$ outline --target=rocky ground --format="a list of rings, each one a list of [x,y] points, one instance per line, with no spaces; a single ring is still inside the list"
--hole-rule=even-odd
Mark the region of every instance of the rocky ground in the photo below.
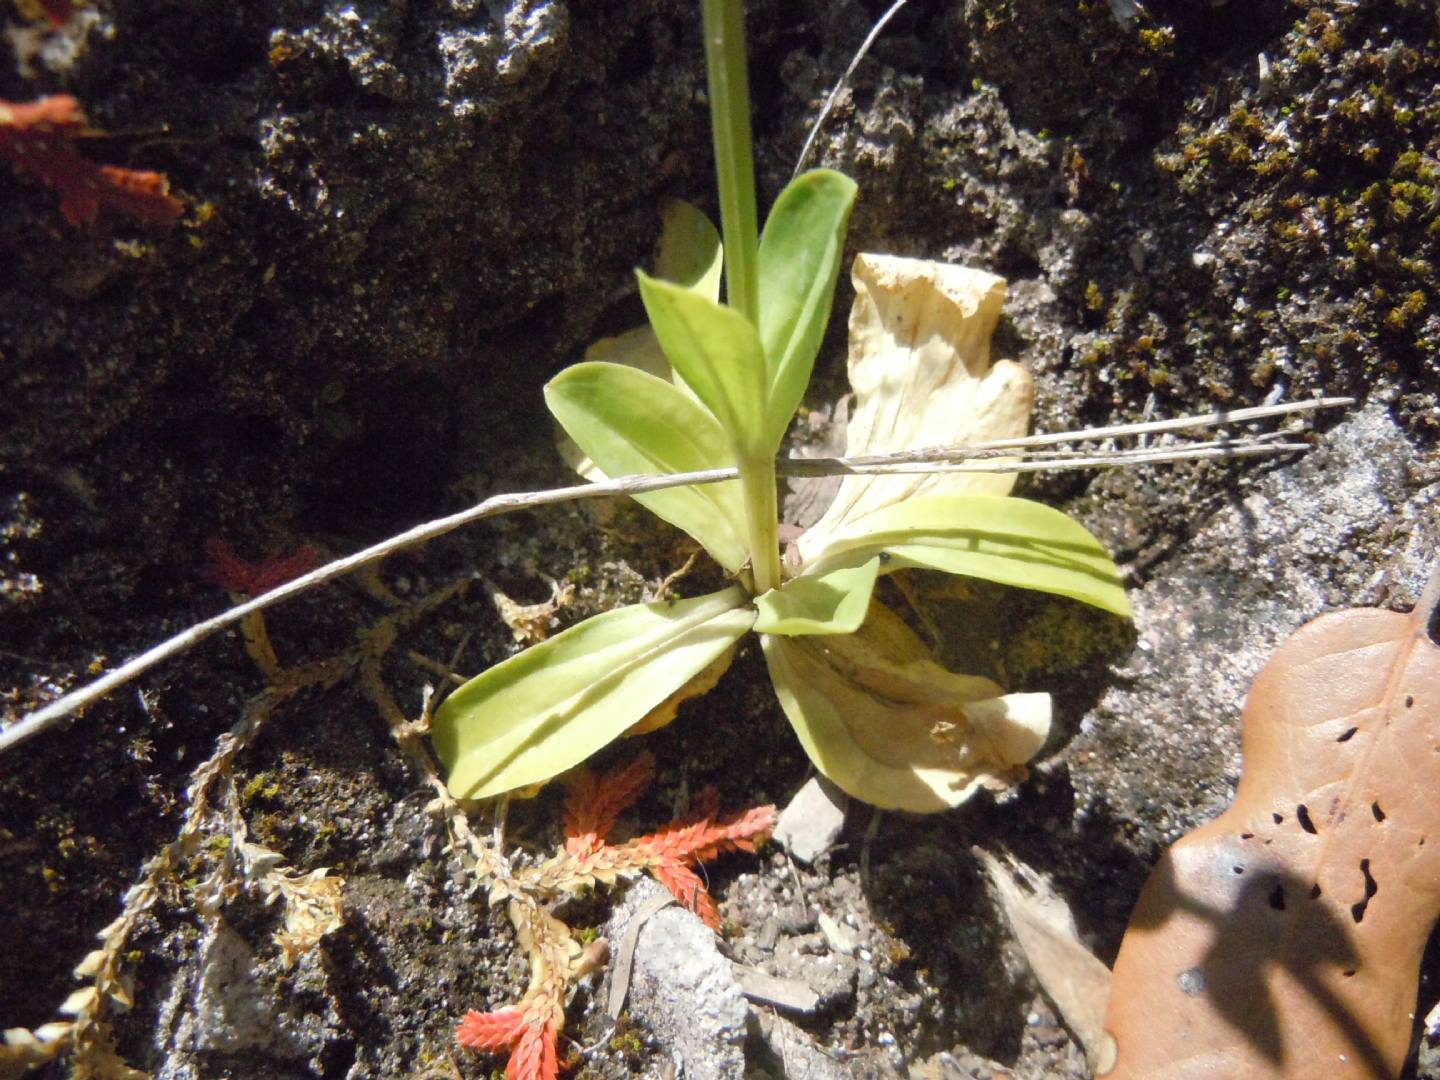
[[[850,808],[836,843],[808,865],[777,847],[712,866],[728,958],[815,991],[808,1008],[714,1003],[725,1065],[771,1076],[1083,1077],[1083,1058],[1023,967],[970,849],[1006,847],[1054,877],[1091,945],[1108,961],[1158,850],[1226,805],[1239,771],[1237,709],[1254,672],[1285,635],[1324,610],[1412,604],[1440,533],[1440,306],[1433,272],[1440,229],[1440,18],[1431,0],[1150,0],[1140,14],[1120,0],[911,0],[884,31],[821,132],[812,162],[842,168],[861,184],[850,247],[976,263],[1010,278],[1012,295],[996,344],[1037,376],[1037,428],[1055,430],[1343,392],[1359,403],[1319,419],[1312,452],[1280,461],[1041,476],[1023,490],[1077,514],[1112,547],[1133,585],[1134,631],[1062,602],[995,593],[937,607],[952,668],[974,670],[976,650],[1003,638],[1011,685],[1056,694],[1058,733],[1020,789],[927,819]],[[240,5],[124,0],[78,5],[58,31],[19,0],[1,9],[0,100],[74,93],[94,126],[83,151],[97,161],[166,172],[188,210],[169,231],[108,215],[89,228],[66,223],[51,191],[0,162],[0,706],[11,719],[227,603],[207,572],[213,539],[251,559],[304,546],[335,555],[490,494],[563,484],[538,388],[591,340],[641,320],[630,268],[647,260],[664,197],[713,206],[697,10],[679,1],[278,0]],[[109,1010],[122,1059],[160,1077],[487,1076],[498,1060],[457,1051],[451,1033],[462,1012],[513,1001],[528,977],[507,920],[487,910],[434,820],[420,775],[394,742],[356,655],[277,703],[218,781],[230,800],[187,834],[187,787],[265,685],[236,636],[213,641],[0,760],[0,1027],[41,1028],[79,984],[71,974],[148,866],[155,893],[116,947],[115,986],[133,985],[134,1008]],[[475,671],[516,648],[490,594],[542,603],[553,579],[575,586],[557,626],[647,593],[684,560],[674,538],[621,504],[563,506],[494,519],[270,613],[269,634],[287,666],[342,654],[381,619],[466,577],[475,584],[411,620],[369,670],[411,716],[435,661]],[[647,742],[660,776],[624,826],[652,830],[708,783],[730,808],[790,800],[808,769],[751,650],[712,693]],[[823,100],[886,3],[804,0],[749,5],[761,203],[785,182]],[[578,1076],[672,1075],[681,1038],[643,999],[613,1028],[597,982],[568,1011]],[[235,865],[237,835],[277,853],[296,874],[326,867],[342,879],[338,925],[291,965],[275,940],[280,906]],[[843,286],[830,340],[796,436],[823,442],[843,387]],[[507,843],[543,853],[560,837],[558,794],[511,806]],[[616,934],[607,895],[567,908],[570,923]],[[1426,1032],[1411,1076],[1440,1077]],[[1438,998],[1434,958],[1425,966],[1418,1017]]]

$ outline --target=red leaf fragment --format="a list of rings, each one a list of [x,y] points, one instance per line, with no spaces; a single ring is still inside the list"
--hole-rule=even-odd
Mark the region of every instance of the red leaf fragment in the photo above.
[[[719,912],[714,900],[709,894],[702,879],[692,870],[681,862],[661,861],[651,868],[653,875],[676,899],[682,907],[696,915],[712,930],[718,930],[720,925]]]
[[[456,1039],[462,1046],[485,1051],[513,1049],[505,1070],[508,1080],[554,1080],[558,1076],[557,1027],[553,1017],[546,1010],[534,1017],[527,1017],[527,1011],[517,1008],[509,1008],[490,1013],[468,1012],[456,1028]]]
[[[209,563],[203,573],[204,579],[229,592],[252,597],[265,593],[307,572],[314,567],[318,556],[310,545],[303,545],[286,555],[270,555],[259,561],[251,562],[238,557],[229,543],[221,539],[211,539],[205,544]]]
[[[545,864],[547,893],[568,891],[648,870],[684,905],[713,929],[719,929],[719,913],[693,866],[726,850],[754,850],[756,842],[773,830],[777,814],[773,806],[756,807],[730,818],[718,820],[718,793],[708,788],[697,798],[695,811],[656,832],[617,846],[606,842],[619,814],[634,803],[655,772],[654,758],[647,753],[621,768],[599,776],[588,770],[578,770],[569,777],[565,814],[566,853]],[[567,927],[545,914],[538,920],[515,924],[530,955],[532,985],[518,1006],[488,1013],[468,1012],[455,1031],[460,1045],[490,1051],[512,1048],[506,1071],[509,1080],[553,1080],[558,1074],[557,1038],[564,1021],[565,988],[596,965],[589,951],[569,953],[556,945],[573,940]],[[212,552],[212,558],[242,565],[227,549]],[[511,915],[532,909],[512,897]]]
[[[681,904],[699,916],[712,929],[719,929],[718,912],[702,881],[690,868],[729,850],[754,851],[756,843],[772,831],[776,821],[776,809],[769,805],[752,808],[728,819],[715,820],[718,797],[714,789],[708,789],[700,796],[698,814],[675,822],[659,831],[631,841],[621,849],[639,856],[637,860],[674,894]]]
[[[654,776],[654,758],[647,752],[641,754],[629,765],[599,777],[588,769],[579,771],[570,782],[565,811],[566,851],[581,857],[601,849],[619,814],[633,804]]]
[[[172,226],[183,211],[184,203],[170,194],[168,178],[161,173],[97,164],[79,154],[74,139],[90,130],[77,100],[69,95],[51,95],[26,104],[0,100],[0,155],[19,172],[33,177],[59,194],[61,214],[71,226],[93,224],[102,209],[110,209],[147,224]]]
[[[63,26],[69,20],[75,9],[75,5],[69,0],[39,0],[40,4],[48,21],[55,27]]]
[[[509,1008],[487,1013],[470,1010],[456,1028],[456,1038],[461,1045],[478,1050],[494,1050],[507,1049],[517,1042],[526,1025],[524,1013],[519,1008]]]
[[[526,1026],[507,1064],[506,1071],[509,1080],[554,1080],[558,1076],[557,1031],[554,1021],[550,1019],[538,1026]]]

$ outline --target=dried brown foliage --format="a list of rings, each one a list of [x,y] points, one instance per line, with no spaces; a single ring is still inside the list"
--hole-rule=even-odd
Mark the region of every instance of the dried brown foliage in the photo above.
[[[561,896],[650,872],[685,907],[718,932],[719,912],[693,867],[726,851],[751,851],[773,831],[776,808],[766,804],[726,818],[718,815],[718,794],[707,788],[693,812],[652,833],[615,845],[607,839],[620,813],[634,803],[654,775],[654,760],[647,752],[626,766],[600,776],[582,768],[571,774],[565,816],[566,848],[545,861],[509,874],[500,866],[488,866],[490,903],[508,901],[508,913],[531,966],[530,984],[518,1005],[487,1012],[469,1011],[456,1028],[457,1041],[463,1046],[489,1052],[508,1051],[507,1080],[556,1080],[559,1068],[557,1041],[563,1028],[565,1001],[574,984],[604,959],[594,951],[603,939],[586,950],[566,924],[548,911]]]
[[[1295,632],[1255,679],[1243,716],[1244,771],[1234,803],[1226,813],[1178,841],[1158,864],[1140,898],[1116,964],[1106,1026],[1118,1042],[1118,1063],[1107,1080],[1392,1077],[1400,1073],[1410,1044],[1421,955],[1440,908],[1440,650],[1426,634],[1440,595],[1438,571],[1411,615],[1356,608],[1324,616]]]
[[[30,176],[58,193],[62,217],[74,227],[93,224],[105,208],[142,222],[165,227],[172,226],[184,211],[184,204],[170,193],[168,177],[161,173],[98,164],[80,154],[76,141],[92,132],[77,100],[69,95],[53,95],[25,103],[0,100],[0,157],[20,172]],[[51,3],[44,7],[47,12],[68,14],[68,5]]]

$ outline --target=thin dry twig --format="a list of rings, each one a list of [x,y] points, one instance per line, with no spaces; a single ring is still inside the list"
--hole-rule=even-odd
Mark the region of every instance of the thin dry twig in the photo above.
[[[618,1020],[623,1012],[625,1000],[629,990],[634,957],[640,933],[646,923],[658,912],[677,903],[676,898],[667,891],[655,896],[640,906],[632,916],[619,945],[613,956],[610,987],[608,992],[606,1012],[613,1020]]]
[[[344,558],[338,559],[199,623],[136,656],[105,675],[28,714],[0,732],[0,754],[11,749],[87,707],[166,660],[184,652],[257,611],[471,523],[510,512],[577,500],[647,493],[672,487],[714,483],[737,478],[735,467],[681,474],[633,476],[542,491],[496,495],[463,511],[426,522]],[[1199,429],[1353,404],[1353,398],[1332,397],[1156,421],[992,441],[962,448],[940,448],[850,459],[784,459],[776,464],[781,475],[839,475],[861,473],[935,471],[1020,472],[1044,469],[1099,468],[1213,458],[1224,459],[1305,450],[1307,444],[1262,442],[1257,437],[1143,450],[1097,451],[1090,456],[1030,462],[1012,460],[1016,451],[1026,454],[1033,448],[1063,443]]]
[[[240,622],[244,617],[411,547],[436,538],[472,522],[510,512],[569,501],[648,492],[682,484],[712,483],[735,478],[737,471],[732,468],[678,476],[641,476],[541,491],[496,495],[466,510],[422,524],[358,552],[325,565],[199,623],[140,654],[95,681],[67,694],[0,731],[0,754],[42,732],[60,720],[92,704],[167,659],[189,650],[213,635]]]
[[[406,653],[408,659],[419,667],[455,686],[463,685],[466,679],[458,674],[452,669],[424,655],[413,649],[408,649]]]
[[[853,74],[887,24],[904,5],[907,0],[896,0],[888,10],[877,20],[857,51],[847,68],[833,88],[811,128],[792,173],[792,179],[799,176],[818,136],[829,115]]]
[[[1046,455],[1037,461],[971,461],[937,462],[932,459],[909,462],[871,462],[861,459],[797,459],[783,463],[777,471],[789,476],[823,476],[841,474],[977,473],[1058,471],[1089,468],[1106,468],[1196,460],[1227,459],[1270,455],[1308,450],[1310,444],[1293,442],[1273,442],[1254,439],[1232,442],[1211,442],[1174,448],[1097,452],[1089,456]]]
[[[108,1013],[113,1006],[133,1007],[133,979],[125,959],[130,937],[164,895],[164,880],[203,847],[205,835],[226,837],[229,843],[195,891],[196,910],[210,926],[241,887],[255,888],[267,903],[279,902],[285,914],[285,930],[276,937],[288,966],[338,924],[341,878],[322,869],[303,875],[284,863],[279,854],[252,842],[239,808],[233,773],[237,757],[253,743],[277,710],[307,688],[333,685],[357,670],[364,688],[397,733],[397,740],[410,754],[429,753],[423,742],[404,728],[404,718],[379,679],[379,663],[400,632],[469,587],[461,580],[387,615],[357,634],[354,644],[331,657],[268,672],[269,685],[249,699],[232,728],[219,738],[212,756],[193,771],[186,789],[188,805],[177,836],[143,864],[139,880],[124,892],[121,914],[97,934],[102,947],[91,951],[74,971],[86,984],[71,994],[59,1011],[74,1019],[53,1021],[32,1032],[19,1027],[0,1033],[0,1076],[10,1077],[15,1066],[31,1067],[70,1052],[74,1057],[72,1075],[127,1080],[142,1080],[146,1075],[125,1065],[114,1048]]]
[[[925,448],[882,455],[844,459],[805,459],[807,465],[813,462],[843,461],[852,466],[869,464],[970,461],[1005,455],[1015,450],[1077,442],[1088,442],[1114,438],[1193,430],[1256,421],[1294,413],[1301,413],[1354,404],[1355,399],[1347,397],[1320,397],[1303,401],[1191,415],[1169,419],[987,441],[960,447]]]

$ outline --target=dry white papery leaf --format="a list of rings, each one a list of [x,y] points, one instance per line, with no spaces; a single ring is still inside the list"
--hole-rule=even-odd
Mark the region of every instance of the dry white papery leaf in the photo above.
[[[846,458],[940,446],[959,446],[1025,435],[1035,396],[1030,374],[1012,360],[990,361],[990,339],[1005,299],[1006,281],[985,271],[924,260],[861,253],[854,262],[851,276],[857,294],[850,317],[849,379],[857,398],[847,426]],[[947,473],[847,476],[821,519],[799,539],[799,552],[808,562],[817,556],[830,536],[868,514],[919,495],[1009,495],[1017,476],[1008,472]]]
[[[859,630],[852,634],[766,641],[766,655],[787,712],[821,771],[841,786],[877,806],[924,812],[955,805],[982,785],[1006,786],[1044,742],[1050,726],[1050,698],[1044,694],[1007,694],[991,680],[953,673],[936,664],[920,640],[877,599]],[[856,399],[846,432],[846,458],[862,458],[938,445],[960,446],[1024,436],[1035,397],[1031,377],[1017,363],[990,360],[990,339],[1004,303],[1006,282],[989,272],[927,260],[860,254],[851,268],[856,295],[849,323],[849,377]],[[918,497],[1009,494],[1017,477],[1011,471],[846,476],[824,514],[795,544],[801,567],[822,564],[838,536],[854,536],[873,514]],[[1002,469],[1015,457],[986,462]]]

